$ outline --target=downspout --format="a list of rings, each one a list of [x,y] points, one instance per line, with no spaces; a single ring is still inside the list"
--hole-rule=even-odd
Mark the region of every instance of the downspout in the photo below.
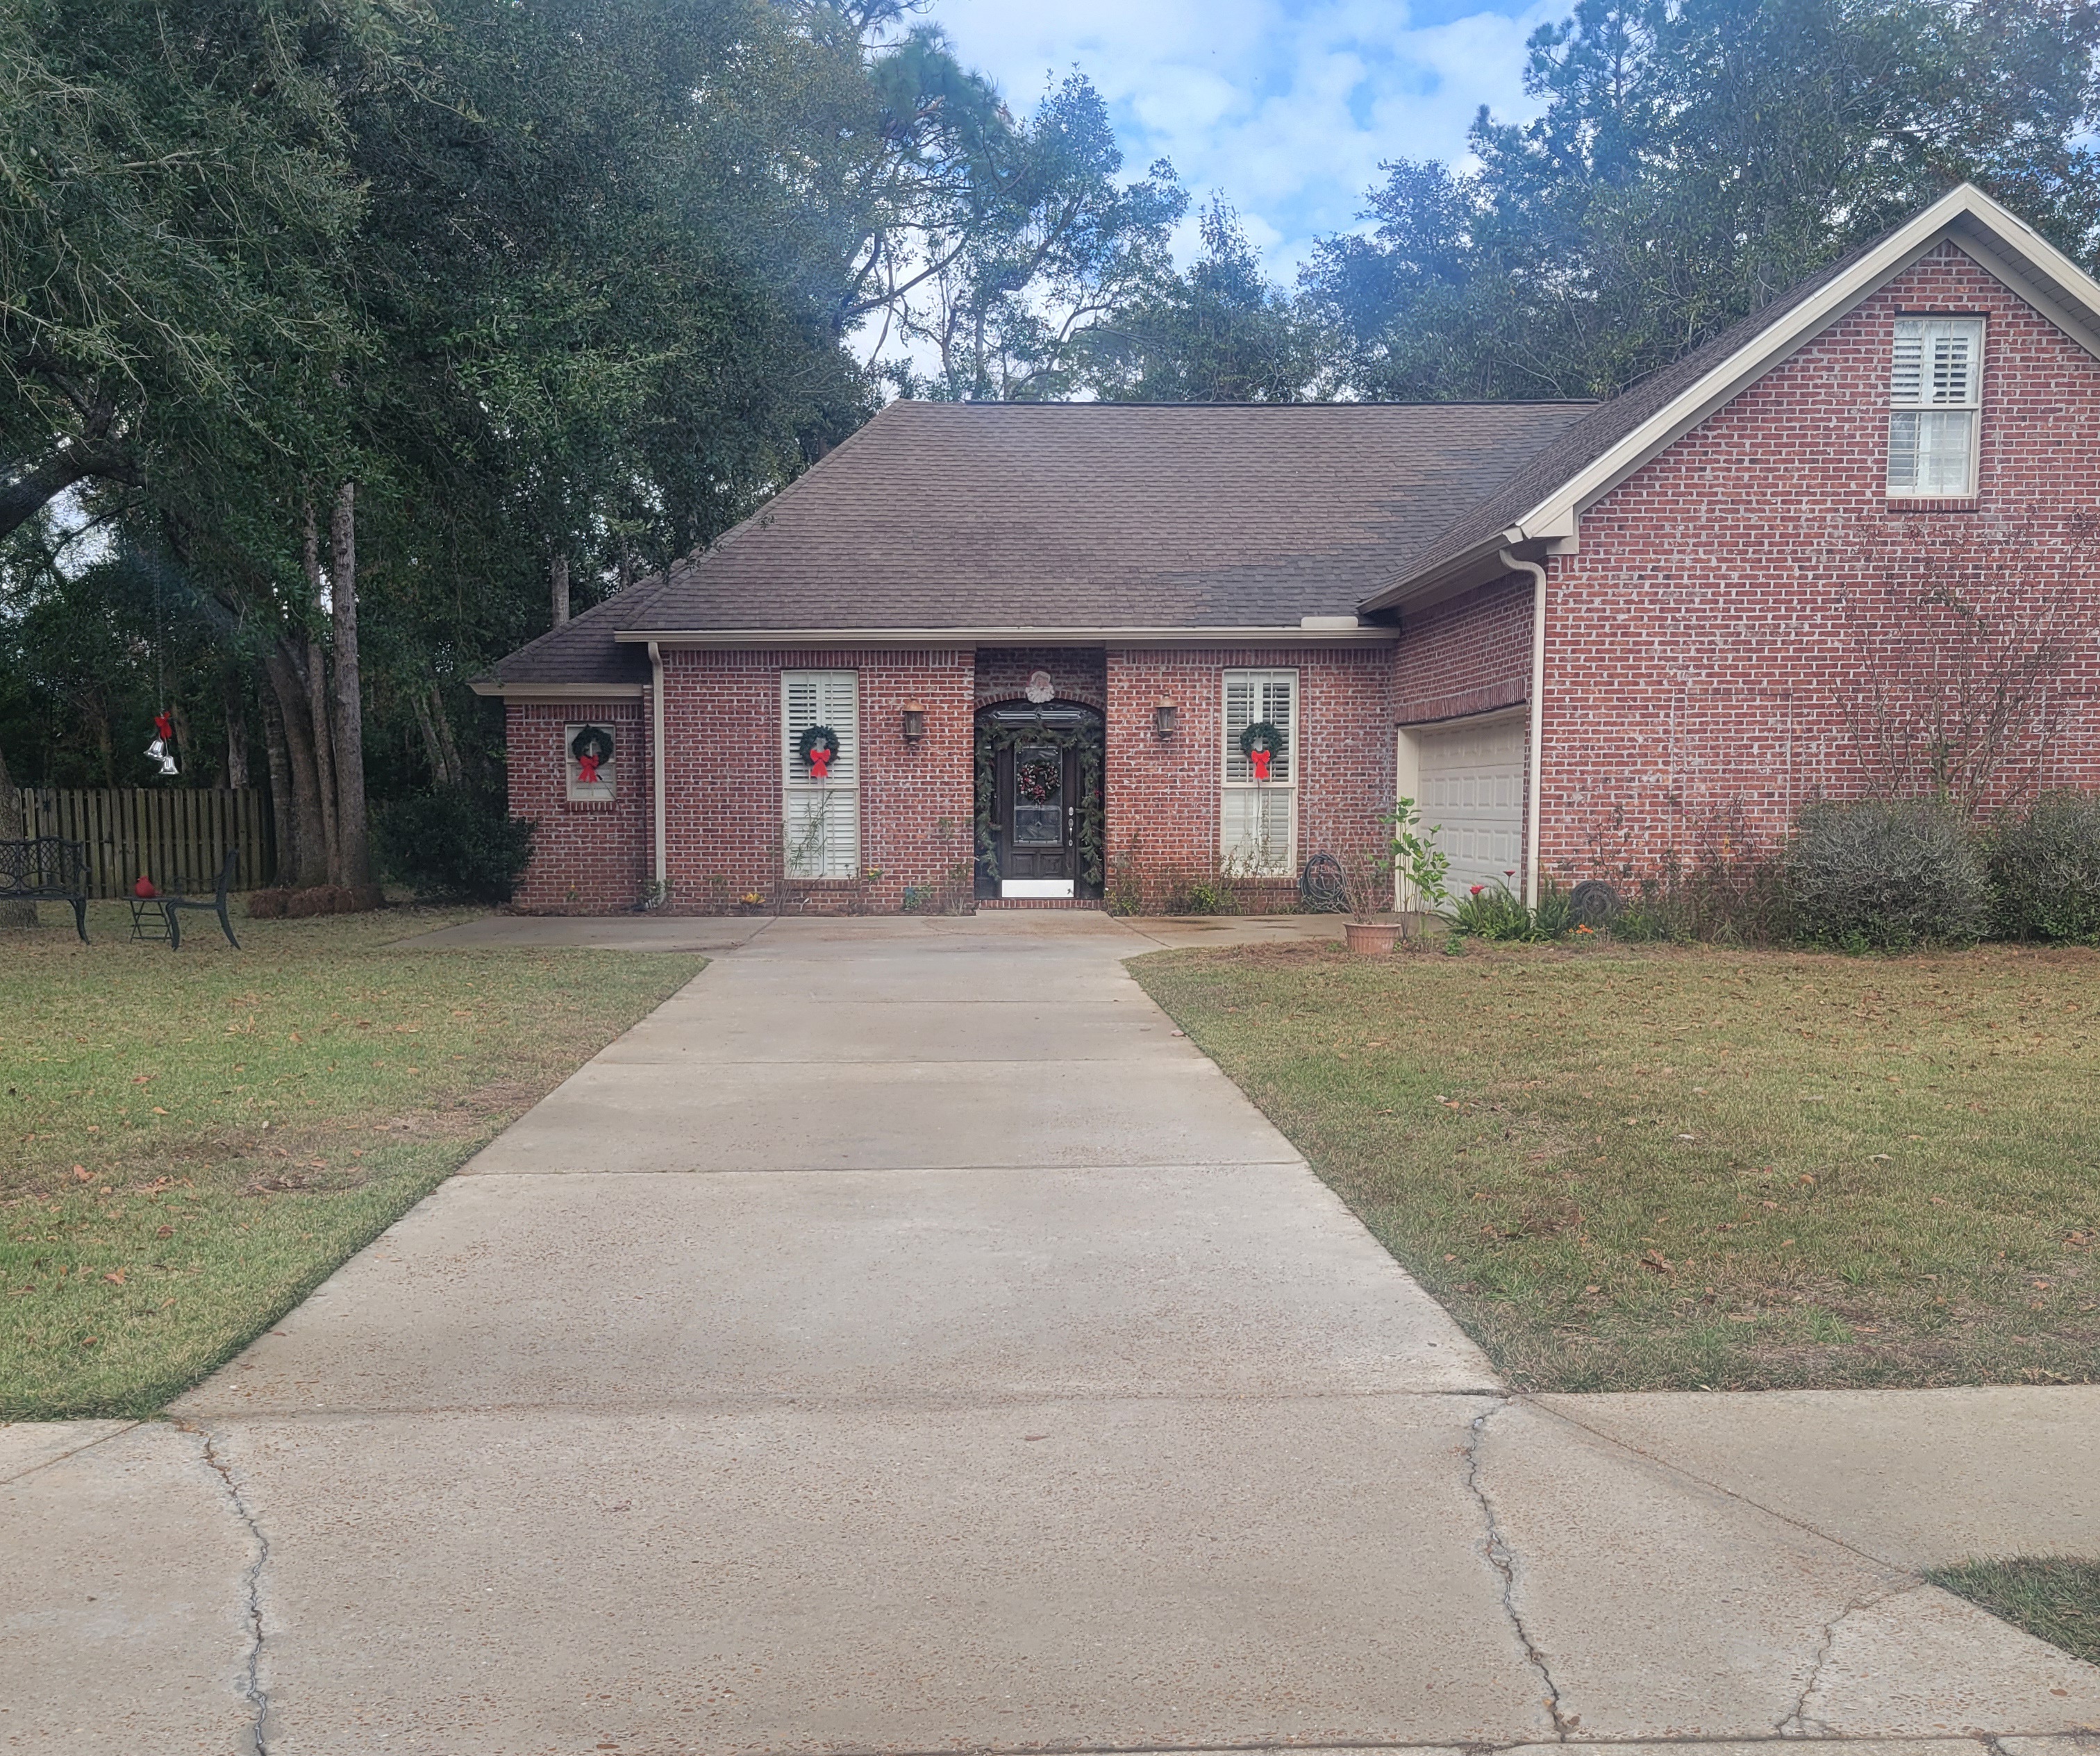
[[[651,748],[655,898],[657,907],[668,901],[664,739],[664,665],[658,642],[651,639],[646,646],[651,668]]]
[[[1542,718],[1546,645],[1546,571],[1542,563],[1522,559],[1507,547],[1500,552],[1499,561],[1509,571],[1529,573],[1533,580],[1533,617],[1532,661],[1529,702],[1529,766],[1524,898],[1527,907],[1535,911],[1538,905],[1541,882],[1540,836],[1543,730]]]

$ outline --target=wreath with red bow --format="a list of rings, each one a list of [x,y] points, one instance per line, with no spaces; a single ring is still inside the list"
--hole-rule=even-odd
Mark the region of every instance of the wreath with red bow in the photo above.
[[[598,726],[587,726],[581,729],[570,743],[570,753],[578,764],[577,784],[598,785],[603,779],[600,772],[602,765],[612,759],[615,742],[611,730]]]
[[[1283,731],[1272,721],[1262,721],[1251,723],[1242,731],[1238,740],[1241,753],[1251,763],[1255,781],[1268,781],[1272,761],[1285,754],[1288,744]]]
[[[797,748],[799,759],[810,770],[812,778],[819,780],[827,779],[829,765],[837,757],[840,748],[839,735],[828,726],[818,724],[808,726],[799,738]]]

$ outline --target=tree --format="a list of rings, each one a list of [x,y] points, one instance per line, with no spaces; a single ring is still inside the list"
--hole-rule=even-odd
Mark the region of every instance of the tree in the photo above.
[[[2100,4],[2071,0],[1582,0],[1571,19],[1534,33],[1526,81],[1546,111],[1526,125],[1496,122],[1484,108],[1470,135],[1480,169],[1461,175],[1439,164],[1393,163],[1369,201],[1370,236],[1330,240],[1317,252],[1303,285],[1337,328],[1339,376],[1361,395],[1605,395],[1670,360],[1965,178],[1995,192],[2083,261],[2100,251],[2100,158],[2092,148]]]
[[[1145,402],[1295,402],[1315,394],[1320,364],[1314,330],[1302,311],[1267,277],[1233,209],[1215,195],[1198,222],[1203,252],[1185,274],[1159,276],[1086,335],[1088,381],[1105,396]]]

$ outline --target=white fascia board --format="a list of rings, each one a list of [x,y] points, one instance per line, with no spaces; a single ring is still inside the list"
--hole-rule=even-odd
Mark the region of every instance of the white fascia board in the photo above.
[[[1087,647],[1390,644],[1397,636],[1390,628],[1308,629],[1295,623],[1288,625],[1201,628],[1031,628],[704,630],[700,629],[620,629],[614,635],[617,643],[656,642],[666,649],[860,649],[880,648],[968,649],[986,646],[1059,646]]]
[[[578,700],[641,699],[646,692],[646,685],[632,682],[580,683],[527,682],[508,683],[485,678],[470,681],[469,686],[476,695],[527,703],[558,703]]]
[[[1846,314],[1869,294],[1948,240],[2100,358],[2100,285],[2023,222],[1972,185],[1964,184],[1922,211],[1774,327],[1753,338],[1518,520],[1525,540],[1568,539],[1576,535],[1581,513]]]

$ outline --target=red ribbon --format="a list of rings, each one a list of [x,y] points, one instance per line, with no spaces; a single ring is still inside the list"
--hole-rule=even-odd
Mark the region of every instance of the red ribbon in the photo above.
[[[833,752],[827,746],[818,744],[811,748],[808,758],[813,778],[820,780],[827,778],[829,764],[832,758]]]
[[[154,721],[158,735],[164,741],[171,741],[175,735],[169,717],[164,711],[156,714]]]
[[[579,784],[594,784],[599,782],[599,756],[593,752],[584,754],[578,757],[579,769]]]
[[[1257,748],[1250,752],[1250,760],[1253,767],[1254,778],[1258,781],[1268,780],[1272,752],[1266,748]]]

